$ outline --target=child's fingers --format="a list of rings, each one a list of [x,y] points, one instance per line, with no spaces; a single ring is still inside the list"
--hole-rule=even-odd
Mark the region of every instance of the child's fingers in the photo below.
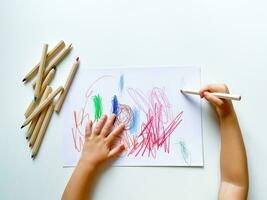
[[[112,146],[112,145],[118,136],[122,134],[124,130],[125,126],[124,124],[121,124],[113,130],[107,137],[107,142],[108,146]]]
[[[224,102],[224,101],[216,97],[210,93],[206,92],[204,92],[204,96],[207,101],[208,101],[213,105],[217,107],[220,107]]]
[[[85,133],[85,137],[86,139],[90,137],[92,132],[92,122],[93,121],[89,120],[86,125]]]
[[[207,85],[201,88],[199,92],[199,93],[202,99],[204,97],[204,93],[207,92],[218,92],[227,93],[229,92],[228,87],[224,84],[211,84]]]
[[[125,149],[125,146],[122,144],[121,144],[117,146],[112,149],[109,153],[108,157],[111,158],[119,156]]]
[[[112,114],[107,121],[102,130],[100,134],[105,137],[110,133],[114,123],[116,116],[117,115]]]
[[[99,121],[97,123],[94,129],[94,135],[99,135],[102,129],[106,122],[107,118],[106,114],[105,116],[104,114]]]

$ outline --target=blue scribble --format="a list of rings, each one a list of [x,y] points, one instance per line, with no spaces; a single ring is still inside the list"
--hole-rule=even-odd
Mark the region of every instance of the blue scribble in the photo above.
[[[179,141],[180,149],[181,153],[186,164],[191,165],[191,155],[188,149],[187,148],[186,143],[183,141]]]
[[[137,108],[133,108],[132,113],[133,113],[132,115],[132,119],[130,127],[130,133],[134,134],[135,133],[137,132],[137,128],[139,123],[140,113],[138,109]]]
[[[124,89],[124,74],[122,74],[120,75],[119,84],[119,91],[122,93]]]
[[[118,114],[118,100],[116,95],[114,95],[112,101],[112,113],[116,115]]]

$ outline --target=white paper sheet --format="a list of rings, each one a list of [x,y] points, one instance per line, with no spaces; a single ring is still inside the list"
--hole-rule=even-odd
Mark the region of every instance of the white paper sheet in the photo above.
[[[99,107],[95,107],[95,103],[101,102],[102,106],[102,114],[109,114],[113,112],[117,113],[117,120],[115,126],[121,122],[126,123],[127,130],[124,134],[120,141],[126,145],[127,151],[113,164],[117,166],[203,166],[202,130],[201,123],[201,105],[199,96],[188,96],[180,93],[180,88],[191,88],[198,89],[200,86],[200,67],[158,67],[154,68],[131,68],[97,69],[79,69],[73,82],[62,109],[63,118],[62,122],[63,138],[63,166],[75,166],[80,156],[84,140],[84,132],[86,123],[89,119],[96,120],[101,114]]]

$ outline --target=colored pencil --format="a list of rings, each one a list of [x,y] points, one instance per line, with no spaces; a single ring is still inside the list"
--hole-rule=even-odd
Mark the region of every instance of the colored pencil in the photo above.
[[[213,95],[219,98],[224,99],[231,100],[235,100],[239,101],[241,100],[241,96],[240,95],[236,95],[224,93],[212,92],[214,93],[210,93]],[[185,94],[188,94],[199,95],[199,91],[198,90],[188,89],[181,89],[180,91]]]
[[[53,78],[55,74],[55,69],[52,69],[46,77],[42,84],[41,89],[40,96],[42,96],[47,86],[49,85]],[[32,112],[38,104],[39,101],[35,102],[37,101],[32,100],[32,101],[28,107],[25,113],[24,114],[25,117],[27,118]]]
[[[52,101],[47,111],[43,122],[38,135],[36,140],[32,149],[32,154],[31,156],[33,160],[36,156],[38,152],[42,141],[44,136],[49,123],[53,113],[54,109],[54,104]]]
[[[66,48],[64,49],[51,61],[46,68],[44,73],[44,77],[46,77],[49,72],[52,68],[56,69],[57,65],[62,61],[71,50],[72,48],[72,44],[71,44]],[[37,83],[32,83],[35,84]]]
[[[60,93],[64,91],[63,87],[61,86],[60,86],[45,99],[44,102],[37,106],[36,108],[27,119],[26,119],[21,127],[22,128],[24,127],[31,122],[34,118],[38,116],[38,114],[42,112],[53,100],[55,97],[56,96]]]
[[[43,76],[46,65],[46,58],[48,46],[48,44],[44,44],[43,47],[41,58],[40,65],[38,69],[37,80],[35,89],[34,94],[34,99],[35,101],[39,98],[41,89],[42,82],[43,80]]]
[[[46,107],[39,115],[38,119],[33,132],[30,138],[29,143],[29,147],[32,147],[38,135],[40,129],[45,117],[48,107]],[[52,89],[50,89],[49,94],[47,94],[47,97],[46,96],[45,100],[52,91]]]
[[[61,40],[54,48],[47,53],[47,57],[46,59],[48,63],[51,59],[52,58],[60,51],[65,47],[65,44],[63,40]],[[31,71],[26,74],[22,81],[24,82],[28,82],[30,80],[37,74],[39,67],[40,63],[37,63],[31,70]]]
[[[55,111],[58,113],[59,113],[63,104],[65,98],[67,94],[73,80],[78,68],[79,64],[79,57],[77,57],[72,67],[65,84],[64,86],[64,90],[59,97],[56,103],[55,107]]]
[[[34,118],[31,122],[28,132],[26,139],[30,139],[34,131],[36,125],[38,121],[39,117],[35,117],[37,118]],[[49,86],[47,86],[41,99],[40,102],[41,103],[45,100],[52,91],[52,88]]]

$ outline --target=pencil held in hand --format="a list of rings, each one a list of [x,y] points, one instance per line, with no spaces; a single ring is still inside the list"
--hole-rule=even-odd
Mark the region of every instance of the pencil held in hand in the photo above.
[[[211,94],[219,98],[224,99],[231,100],[235,100],[239,101],[241,100],[241,96],[240,95],[236,95],[225,93],[212,92]],[[200,95],[198,90],[188,89],[180,89],[180,90],[183,94],[187,94]]]

